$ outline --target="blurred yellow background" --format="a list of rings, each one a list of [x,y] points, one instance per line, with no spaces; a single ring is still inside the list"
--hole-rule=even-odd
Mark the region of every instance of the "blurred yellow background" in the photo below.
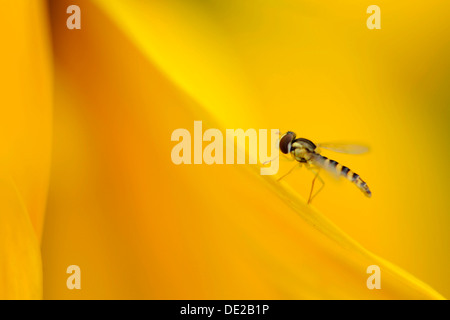
[[[3,151],[19,144],[43,164],[35,167],[18,160],[12,175],[22,195],[42,252],[43,298],[52,299],[122,298],[127,299],[408,299],[449,297],[449,261],[450,219],[447,192],[450,83],[449,5],[441,1],[376,2],[381,9],[381,30],[369,30],[366,25],[368,3],[357,1],[260,1],[176,0],[154,1],[122,0],[38,1],[30,14],[22,0],[2,15],[4,25],[21,25],[27,37],[9,39],[25,57],[2,52],[3,65],[15,55],[19,66],[26,58],[47,81],[31,81],[39,76],[24,71],[22,76],[32,83],[11,83],[11,78],[2,78],[2,89],[15,85],[18,93],[6,89],[4,106],[11,128],[1,132]],[[179,127],[193,130],[194,120],[203,120],[203,128],[278,128],[318,142],[341,141],[361,142],[371,146],[371,153],[359,156],[322,152],[357,172],[369,184],[374,196],[368,200],[351,183],[324,178],[327,184],[310,208],[304,204],[313,176],[307,170],[298,170],[277,184],[274,177],[262,177],[255,173],[256,165],[174,165],[171,160],[171,132]],[[82,290],[67,290],[65,269],[72,264],[81,266]],[[82,30],[66,29],[66,8],[74,3],[81,7]],[[366,289],[366,267],[372,264],[381,264],[381,290]],[[22,140],[13,140],[10,131],[37,126]],[[28,114],[30,104],[42,112],[25,122],[13,112]],[[33,90],[44,88],[54,96],[32,96]],[[293,163],[280,161],[280,175],[288,171]],[[42,207],[47,198],[45,218]],[[387,261],[407,271],[408,275]]]

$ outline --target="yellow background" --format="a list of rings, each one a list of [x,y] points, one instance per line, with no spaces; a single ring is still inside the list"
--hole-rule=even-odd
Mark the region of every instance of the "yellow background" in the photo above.
[[[443,1],[376,2],[381,9],[381,30],[369,30],[366,25],[368,3],[357,1],[192,1],[144,1],[133,0],[51,1],[37,3],[30,14],[23,0],[2,13],[2,24],[22,26],[24,37],[8,39],[10,51],[2,51],[2,64],[10,65],[13,56],[18,66],[28,61],[46,81],[26,69],[20,74],[31,83],[11,82],[17,71],[12,68],[2,80],[4,118],[11,128],[2,130],[1,140],[4,151],[20,144],[29,156],[43,163],[34,167],[19,156],[12,175],[22,195],[42,252],[43,298],[258,299],[405,299],[448,297],[450,293],[448,272],[450,229],[449,202],[446,197],[448,180],[449,60],[449,6]],[[370,154],[354,156],[323,151],[325,155],[353,169],[369,184],[374,196],[368,200],[351,183],[324,178],[327,184],[310,208],[304,204],[313,175],[300,169],[277,184],[274,177],[259,177],[257,166],[217,165],[174,165],[171,160],[171,132],[179,127],[193,131],[193,120],[203,120],[203,128],[278,128],[318,142],[339,141],[363,142],[371,147]],[[82,289],[70,291],[66,286],[66,268],[73,263],[82,267]],[[82,13],[81,31],[66,29],[66,7],[78,3]],[[372,264],[381,264],[381,290],[366,289],[366,267]],[[35,125],[22,141],[10,133]],[[31,103],[41,113],[23,120]],[[293,163],[281,161],[280,175],[290,169]],[[53,96],[32,96],[33,92],[43,88]],[[47,198],[45,218],[42,207]]]

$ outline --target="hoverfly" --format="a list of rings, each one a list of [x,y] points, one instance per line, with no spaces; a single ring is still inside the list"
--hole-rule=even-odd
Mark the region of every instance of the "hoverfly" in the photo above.
[[[367,197],[371,197],[372,194],[368,186],[360,177],[360,176],[352,171],[347,167],[342,165],[337,162],[326,157],[320,154],[320,147],[339,152],[355,154],[360,154],[368,151],[367,147],[357,145],[337,144],[319,144],[319,147],[315,144],[310,140],[303,138],[296,138],[296,133],[289,131],[280,137],[279,148],[283,154],[289,154],[297,161],[315,173],[309,197],[308,204],[311,203],[312,199],[321,191],[324,186],[324,182],[319,176],[319,171],[322,169],[336,176],[342,176],[344,177],[356,185]],[[322,185],[320,189],[313,195],[314,183],[317,178],[321,181]],[[296,166],[280,178],[277,180],[280,180],[291,172],[298,166]]]

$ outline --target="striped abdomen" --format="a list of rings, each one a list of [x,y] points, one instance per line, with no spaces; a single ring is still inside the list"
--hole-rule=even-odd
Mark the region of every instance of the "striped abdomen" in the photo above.
[[[350,170],[348,167],[344,166],[335,161],[316,153],[314,158],[318,162],[320,167],[322,167],[331,172],[344,177],[355,184],[367,197],[371,197],[372,193],[366,183],[361,179],[359,175]]]

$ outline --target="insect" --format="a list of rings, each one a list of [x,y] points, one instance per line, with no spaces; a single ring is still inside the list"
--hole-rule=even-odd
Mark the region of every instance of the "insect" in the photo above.
[[[309,197],[308,204],[311,203],[312,199],[323,189],[325,182],[320,178],[319,173],[321,169],[325,170],[336,176],[342,176],[344,177],[356,185],[367,197],[371,197],[372,194],[367,184],[361,179],[359,175],[350,170],[348,167],[344,166],[333,160],[321,155],[319,147],[310,140],[303,138],[296,138],[296,133],[289,131],[280,137],[279,148],[283,154],[289,154],[297,161],[315,173]],[[319,146],[325,148],[338,152],[357,154],[363,153],[367,151],[367,148],[363,146],[340,144],[324,144]],[[314,184],[316,179],[320,180],[322,184],[321,188],[313,195]],[[291,172],[292,172],[297,166],[277,180],[280,180]]]

